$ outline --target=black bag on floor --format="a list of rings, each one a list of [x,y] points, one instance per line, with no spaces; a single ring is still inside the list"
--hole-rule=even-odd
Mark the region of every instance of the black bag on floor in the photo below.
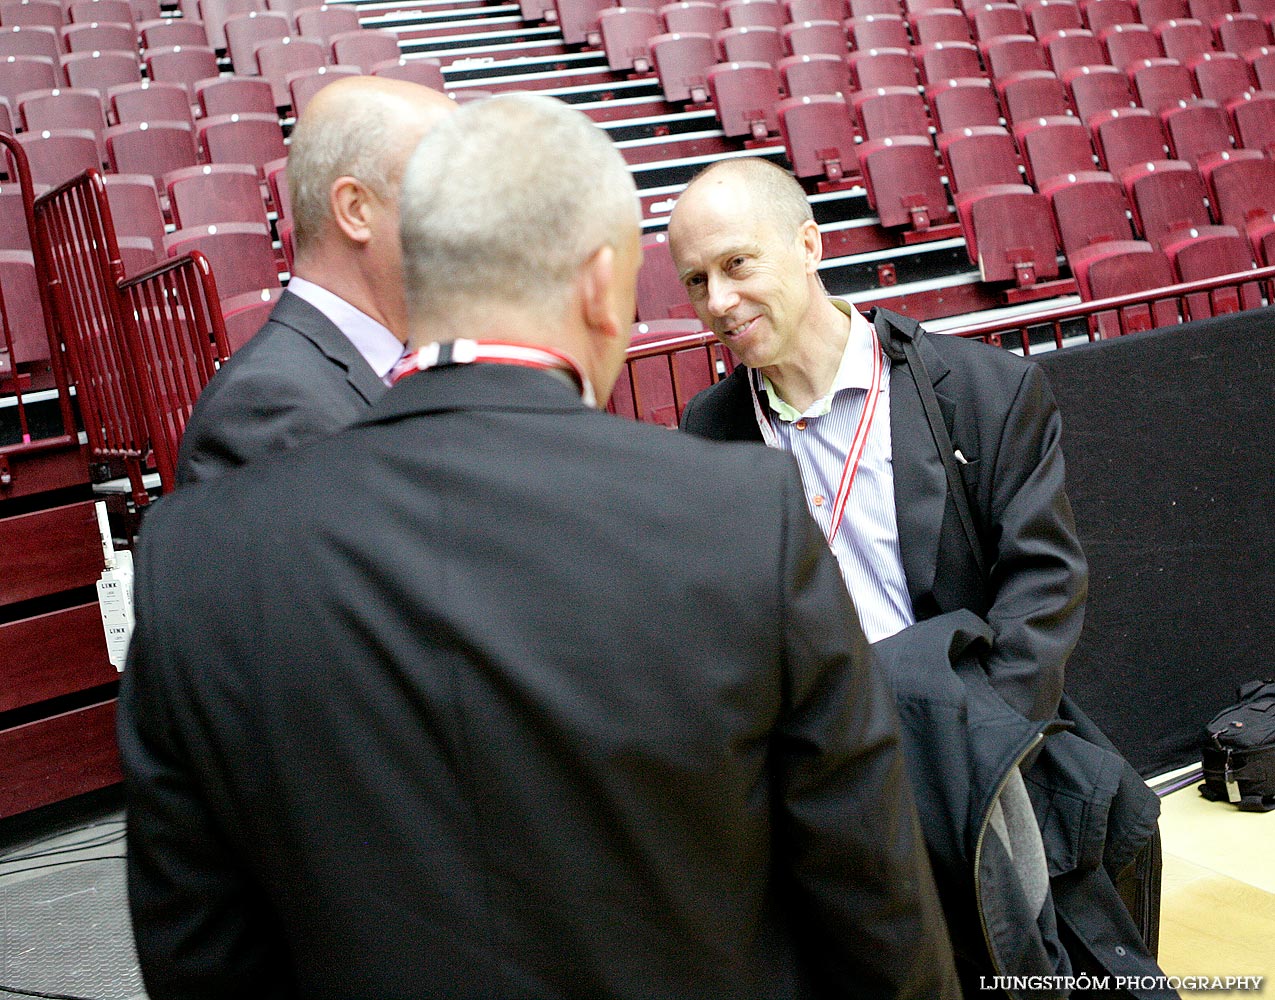
[[[1237,805],[1241,810],[1262,812],[1275,810],[1275,682],[1256,680],[1242,685],[1238,690],[1239,701],[1220,712],[1206,726],[1202,760],[1205,782],[1199,789],[1205,798],[1215,801],[1228,801]]]

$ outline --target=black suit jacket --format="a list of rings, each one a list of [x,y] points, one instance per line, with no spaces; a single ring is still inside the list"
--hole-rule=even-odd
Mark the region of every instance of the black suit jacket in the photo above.
[[[995,688],[1013,708],[1034,720],[1054,717],[1062,693],[1064,666],[1080,634],[1087,591],[1087,567],[1066,493],[1060,416],[1042,369],[1006,351],[962,338],[926,334],[911,320],[878,308],[874,321],[884,349],[891,355],[890,412],[896,513],[902,560],[917,621],[960,609],[972,610],[992,626],[996,638],[984,663]],[[904,338],[915,338],[953,444],[968,461],[960,470],[989,573],[980,574],[947,488],[944,467],[925,416],[921,398],[900,346]],[[683,412],[682,428],[713,439],[760,441],[744,367],[740,365],[730,377],[696,396]]]
[[[201,394],[187,424],[180,447],[177,472],[178,485],[212,478],[266,454],[286,450],[332,433],[350,424],[387,389],[352,343],[323,313],[296,295],[284,291],[261,330],[225,364]]]
[[[873,665],[832,556],[807,512],[792,457],[759,449],[719,447],[585,408],[571,388],[543,373],[498,365],[435,369],[404,380],[346,432],[161,500],[146,518],[137,566],[137,625],[119,699],[120,741],[128,792],[130,898],[140,961],[151,998],[472,998],[956,997],[951,956],[902,763],[894,702]]]

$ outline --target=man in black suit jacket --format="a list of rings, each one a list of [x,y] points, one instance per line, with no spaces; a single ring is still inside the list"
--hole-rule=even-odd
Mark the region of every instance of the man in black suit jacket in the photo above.
[[[520,95],[468,104],[425,139],[408,168],[403,193],[403,238],[413,346],[399,383],[348,430],[217,481],[171,495],[148,515],[137,566],[137,624],[120,697],[120,739],[128,792],[130,899],[141,967],[152,1000],[226,997],[389,998],[959,998],[952,957],[905,777],[893,700],[874,668],[835,563],[807,512],[792,459],[760,449],[719,447],[609,416],[587,405],[610,394],[628,341],[640,254],[636,196],[628,170],[603,132],[556,100]]]
[[[1008,352],[968,340],[925,334],[914,321],[877,309],[874,330],[888,367],[888,448],[898,560],[906,586],[896,627],[960,609],[972,610],[991,625],[996,639],[983,662],[994,688],[1015,710],[1035,721],[1054,717],[1061,697],[1065,663],[1080,634],[1088,573],[1065,492],[1060,418],[1042,370]],[[833,386],[854,324],[866,324],[850,304],[828,298],[817,273],[822,244],[803,192],[788,173],[762,160],[735,160],[714,165],[696,178],[678,201],[669,224],[670,246],[700,318],[743,362],[727,379],[696,397],[683,413],[682,428],[713,439],[762,441],[759,415],[777,408],[772,395],[791,405],[792,415],[818,412]],[[912,341],[924,366],[953,448],[987,571],[980,570],[953,500],[912,369],[902,347]],[[848,513],[841,531],[857,530]],[[870,585],[863,600],[876,600]]]
[[[407,333],[398,244],[397,186],[404,166],[420,137],[455,104],[430,88],[391,79],[354,76],[326,86],[308,105],[290,139],[288,175],[295,250],[294,276],[262,329],[228,362],[201,394],[184,431],[177,471],[179,485],[212,478],[265,454],[290,449],[349,425],[386,391],[388,373],[400,357]]]

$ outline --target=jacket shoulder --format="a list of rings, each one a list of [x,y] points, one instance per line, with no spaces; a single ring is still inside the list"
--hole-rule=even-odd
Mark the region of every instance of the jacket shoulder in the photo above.
[[[687,406],[681,418],[681,429],[704,438],[725,441],[760,441],[760,434],[756,426],[747,380],[747,369],[740,364],[728,377],[696,395]]]

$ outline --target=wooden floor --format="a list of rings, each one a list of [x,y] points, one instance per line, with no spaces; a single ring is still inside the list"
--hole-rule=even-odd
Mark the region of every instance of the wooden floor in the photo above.
[[[1228,804],[1203,800],[1195,784],[1162,798],[1161,826],[1163,853],[1160,964],[1169,976],[1264,976],[1263,991],[1212,993],[1220,996],[1275,996],[1275,813],[1245,813]]]

